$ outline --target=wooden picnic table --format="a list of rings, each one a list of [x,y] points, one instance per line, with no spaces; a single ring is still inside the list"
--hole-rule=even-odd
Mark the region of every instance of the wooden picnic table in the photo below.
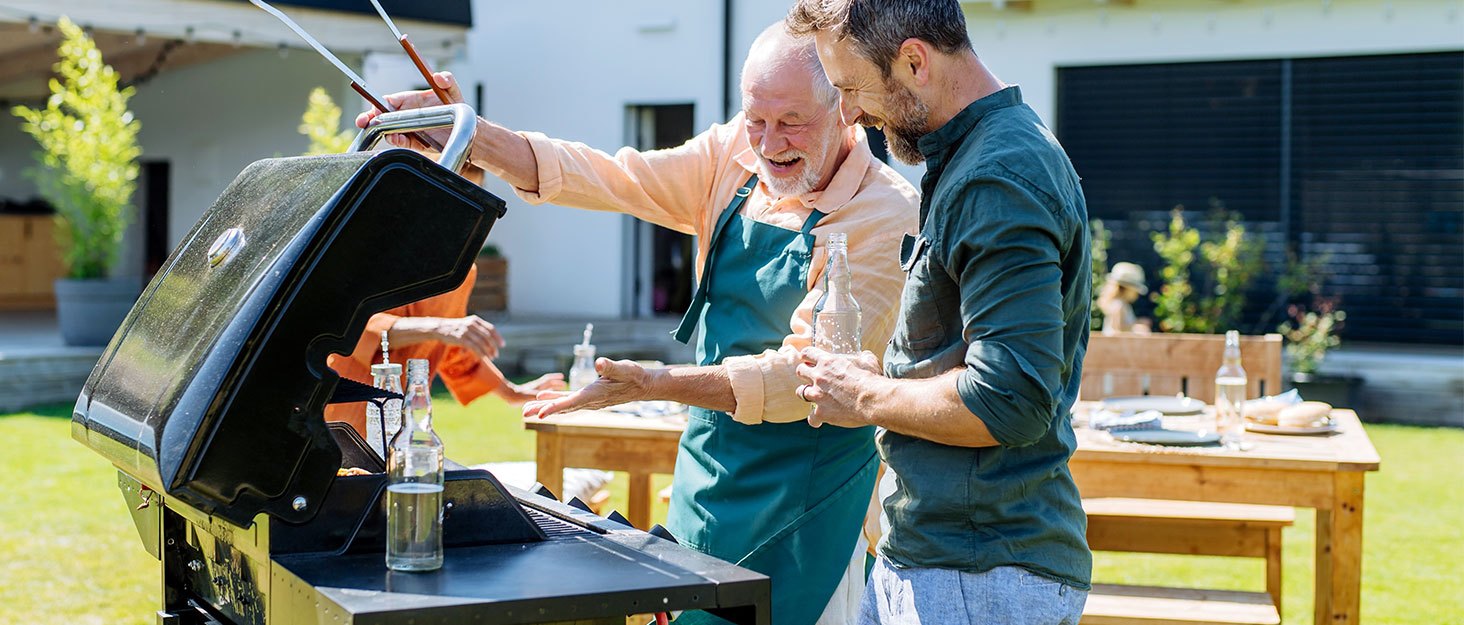
[[[1311,508],[1316,511],[1315,625],[1352,625],[1360,622],[1360,605],[1364,474],[1379,469],[1380,459],[1354,411],[1338,409],[1330,413],[1339,430],[1322,436],[1294,436],[1245,433],[1246,450],[1219,447],[1173,448],[1119,442],[1104,433],[1077,428],[1078,448],[1069,464],[1084,497],[1126,497],[1278,505]],[[581,467],[630,473],[628,519],[642,530],[650,525],[651,473],[672,473],[685,416],[641,417],[606,411],[584,411],[541,419],[525,418],[525,427],[537,433],[537,479],[555,493],[561,492],[564,467]],[[1083,417],[1095,404],[1080,401],[1073,411]]]

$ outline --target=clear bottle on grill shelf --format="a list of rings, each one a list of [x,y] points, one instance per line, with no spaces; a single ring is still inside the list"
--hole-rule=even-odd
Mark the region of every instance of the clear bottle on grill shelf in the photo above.
[[[384,399],[379,406],[376,402],[366,402],[367,418],[367,442],[384,460],[387,456],[386,444],[402,426],[402,399]],[[371,366],[374,387],[396,393],[402,394],[401,378],[402,368],[400,364],[385,362]]]
[[[408,387],[403,407],[404,418],[401,429],[390,443],[386,553],[385,560],[389,569],[400,571],[429,571],[439,569],[443,562],[442,529],[444,478],[444,445],[433,430],[428,361],[421,359],[408,360]]]
[[[824,274],[824,293],[815,306],[813,313],[813,346],[836,354],[857,355],[861,350],[860,308],[852,293],[852,277],[847,254],[848,242],[846,233],[836,232],[829,235],[827,246],[828,258]]]
[[[1238,331],[1231,330],[1226,333],[1222,365],[1217,371],[1215,378],[1215,430],[1221,434],[1226,444],[1236,443],[1243,428],[1244,404],[1246,398],[1247,376],[1241,365],[1241,357]]]

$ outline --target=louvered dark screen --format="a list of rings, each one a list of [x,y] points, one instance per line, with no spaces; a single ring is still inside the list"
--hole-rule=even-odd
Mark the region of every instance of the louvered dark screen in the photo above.
[[[1193,224],[1214,198],[1244,215],[1250,230],[1265,238],[1269,271],[1252,288],[1242,330],[1269,331],[1280,321],[1273,277],[1283,268],[1287,241],[1308,258],[1328,258],[1326,293],[1339,296],[1349,315],[1342,336],[1358,340],[1464,344],[1464,52],[1309,59],[1068,68],[1058,69],[1057,131],[1082,178],[1091,218],[1102,218],[1114,233],[1110,261],[1131,260],[1144,265],[1156,287],[1160,265],[1148,235],[1166,226],[1169,209],[1183,203]],[[1152,306],[1140,305],[1137,313],[1144,316]]]

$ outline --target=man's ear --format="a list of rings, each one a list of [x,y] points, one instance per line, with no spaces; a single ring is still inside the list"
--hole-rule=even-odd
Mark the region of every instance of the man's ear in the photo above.
[[[928,42],[917,38],[908,38],[901,45],[893,63],[893,70],[895,74],[904,73],[913,85],[920,87],[926,86],[930,80],[930,65],[933,50]]]

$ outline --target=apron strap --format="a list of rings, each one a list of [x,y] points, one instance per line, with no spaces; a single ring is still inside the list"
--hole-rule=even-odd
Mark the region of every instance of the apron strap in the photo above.
[[[800,233],[806,235],[811,233],[811,231],[815,226],[826,214],[816,209],[812,209],[810,214],[800,229]]]
[[[721,214],[710,236],[707,255],[704,262],[699,283],[692,300],[678,327],[672,334],[677,341],[684,344],[688,343],[706,305],[708,284],[711,277],[712,264],[718,241],[732,217],[738,213],[758,182],[758,176],[754,173],[736,192],[733,198]]]

